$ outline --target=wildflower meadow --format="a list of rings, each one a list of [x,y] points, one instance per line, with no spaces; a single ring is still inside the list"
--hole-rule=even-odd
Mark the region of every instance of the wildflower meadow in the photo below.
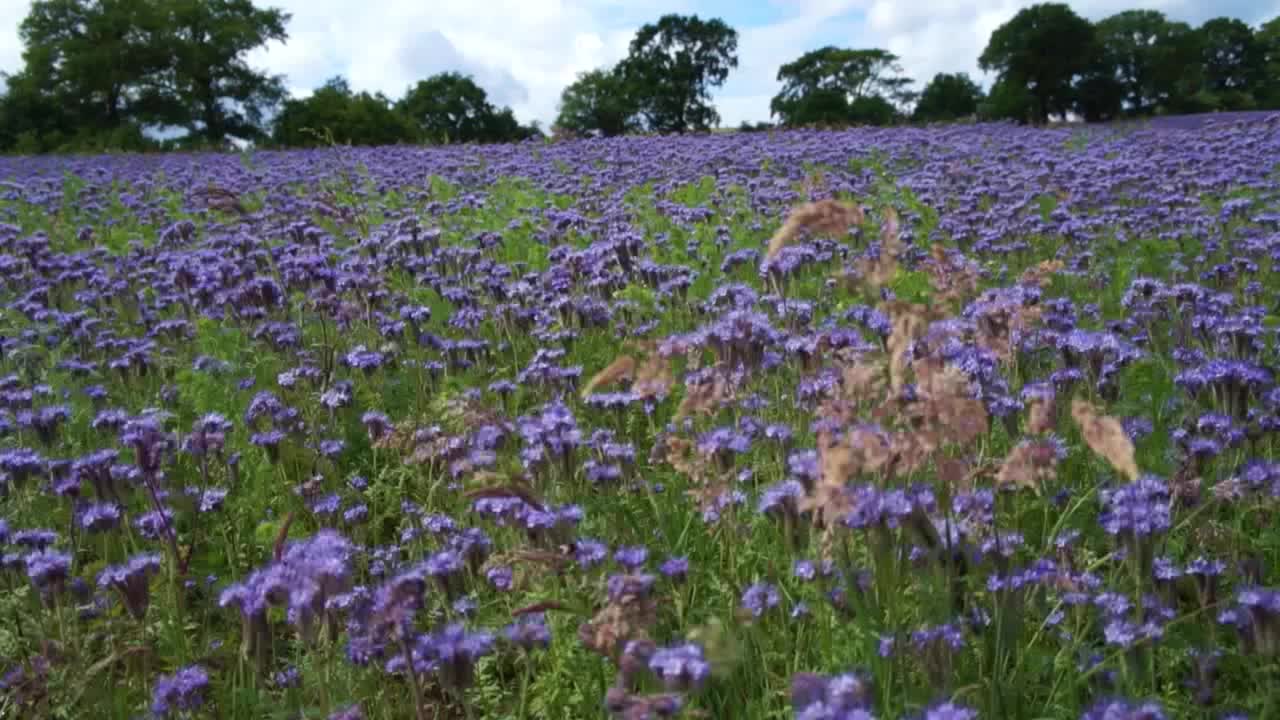
[[[1280,167],[1280,114],[1042,129],[996,124],[522,142],[508,145],[0,158],[0,718],[737,719],[866,720],[1280,718]]]

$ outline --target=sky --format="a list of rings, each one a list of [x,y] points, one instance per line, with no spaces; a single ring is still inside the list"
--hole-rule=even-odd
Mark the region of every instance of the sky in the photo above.
[[[523,123],[538,119],[546,126],[554,119],[561,90],[581,72],[611,65],[624,56],[630,39],[640,26],[669,12],[721,18],[739,32],[739,65],[713,95],[724,126],[769,119],[769,100],[778,91],[777,67],[824,44],[855,48],[884,48],[898,55],[907,74],[921,85],[936,73],[964,71],[986,86],[992,80],[977,68],[977,59],[992,31],[1031,0],[470,0],[364,0],[258,0],[258,4],[279,7],[291,14],[288,42],[257,49],[250,58],[254,66],[285,75],[292,95],[302,97],[331,77],[342,74],[356,90],[380,91],[396,99],[413,83],[438,72],[457,71],[474,76],[496,106],[509,105]],[[1216,16],[1237,17],[1254,26],[1280,14],[1280,0],[1081,0],[1069,3],[1080,14],[1094,21],[1124,9],[1153,9],[1194,25]],[[21,46],[16,29],[30,6],[29,0],[0,0],[0,72],[21,69]]]

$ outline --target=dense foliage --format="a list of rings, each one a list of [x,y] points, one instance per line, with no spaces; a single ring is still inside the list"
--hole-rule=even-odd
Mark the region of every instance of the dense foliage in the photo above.
[[[18,29],[24,45],[24,69],[6,79],[6,94],[0,98],[0,148],[26,152],[103,147],[138,149],[148,144],[143,132],[144,126],[181,127],[190,143],[218,146],[231,136],[251,141],[265,136],[265,116],[285,95],[282,79],[250,68],[244,59],[249,50],[284,38],[288,15],[276,9],[259,9],[247,0],[37,0]]]
[[[780,68],[776,77],[783,87],[770,103],[771,112],[786,126],[871,124],[886,125],[897,114],[898,108],[912,100],[908,87],[913,80],[903,76],[898,56],[883,50],[849,50],[828,46],[807,53]]]
[[[0,101],[0,152],[226,148],[231,141],[304,148],[333,142],[358,145],[517,141],[543,135],[538,123],[521,124],[510,107],[495,107],[474,79],[449,70],[413,83],[399,99],[352,89],[343,78],[334,78],[305,98],[287,98],[284,79],[248,66],[248,53],[270,43],[287,42],[288,14],[243,0],[36,0],[21,25],[24,68],[7,77]],[[773,122],[745,123],[744,128],[874,125],[1000,118],[1036,123],[1075,116],[1094,121],[1153,115],[1280,108],[1280,17],[1254,29],[1236,18],[1213,18],[1196,29],[1153,10],[1124,11],[1093,23],[1058,2],[1028,6],[993,32],[979,65],[996,76],[988,94],[963,73],[939,73],[916,92],[895,54],[883,49],[824,47],[808,51],[778,68],[779,91],[769,104]],[[582,72],[562,92],[553,131],[558,136],[704,132],[720,124],[711,95],[738,65],[738,32],[719,19],[669,13],[638,29],[624,58],[611,67]]]
[[[913,119],[926,122],[947,121],[975,117],[984,98],[983,90],[965,73],[939,73],[932,78],[922,91],[913,111]]]
[[[1280,621],[1279,459],[1280,117],[1244,116],[1133,127],[1034,129],[1002,124],[588,140],[543,144],[0,159],[0,715],[10,717],[642,718],[1072,718],[1275,717]]]

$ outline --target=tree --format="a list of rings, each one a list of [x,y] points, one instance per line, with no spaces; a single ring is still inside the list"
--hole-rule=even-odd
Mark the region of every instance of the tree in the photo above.
[[[1160,82],[1162,70],[1170,78],[1181,71],[1186,58],[1180,58],[1173,51],[1176,42],[1191,30],[1186,24],[1170,22],[1162,12],[1151,10],[1128,10],[1108,17],[1097,23],[1096,29],[1099,52],[1112,69],[1121,94],[1124,110],[1131,115],[1150,114],[1159,106],[1168,102],[1172,88]]]
[[[244,60],[248,52],[272,40],[284,40],[286,15],[277,10],[259,10],[248,0],[36,0],[18,30],[24,45],[24,69],[9,79],[16,91],[6,97],[8,123],[26,137],[25,144],[42,150],[152,147],[143,129],[163,125],[185,126],[196,140],[219,143],[230,134],[248,139],[260,137],[263,116],[284,94],[282,81],[251,70]],[[21,113],[40,113],[40,117],[20,118]]]
[[[1022,123],[1035,121],[1036,102],[1025,83],[1015,83],[1006,78],[997,78],[984,102],[980,103],[978,111],[979,117],[986,120],[1012,120]]]
[[[1217,101],[1208,88],[1206,72],[1202,62],[1203,44],[1201,35],[1184,22],[1170,23],[1169,31],[1156,41],[1153,80],[1157,102],[1155,112],[1170,114],[1180,114],[1202,112],[1215,109]]]
[[[1125,88],[1117,76],[1116,65],[1111,58],[1095,45],[1095,52],[1088,67],[1075,83],[1073,106],[1075,112],[1089,122],[1098,122],[1111,120],[1121,115],[1124,109],[1125,97]]]
[[[979,59],[979,65],[985,71],[996,71],[998,81],[1026,88],[1033,101],[1034,119],[1042,123],[1054,114],[1065,116],[1075,102],[1075,80],[1088,70],[1093,57],[1095,35],[1093,25],[1062,3],[1041,3],[1021,10],[1010,20],[995,30]]]
[[[913,112],[913,118],[917,121],[925,122],[950,121],[976,115],[984,96],[982,89],[965,73],[938,73],[925,87]]]
[[[669,14],[640,28],[630,43],[628,56],[620,63],[618,69],[626,85],[626,92],[635,99],[648,128],[653,131],[682,133],[692,130],[706,130],[719,123],[719,117],[710,103],[710,89],[724,84],[730,70],[737,67],[737,32],[719,19],[703,20],[696,15],[685,16]]]
[[[36,0],[19,27],[19,35],[24,45],[24,74],[42,93],[50,96],[78,129],[93,132],[110,131],[136,119],[150,80],[167,69],[170,63],[163,46],[164,17],[156,2],[148,0]]]
[[[516,142],[544,136],[537,119],[527,126],[519,123],[510,107],[504,107],[501,109],[491,113],[486,124],[485,139],[497,142]]]
[[[395,144],[414,141],[417,132],[413,123],[395,110],[390,100],[381,94],[353,93],[346,80],[339,75],[327,81],[307,98],[287,100],[275,119],[272,137],[276,144],[292,147],[310,147],[324,144],[329,138],[338,143],[366,146]]]
[[[1252,29],[1240,20],[1222,17],[1209,20],[1197,30],[1207,90],[1214,95],[1219,108],[1228,110],[1247,109],[1253,105],[1252,90],[1261,82],[1264,69],[1264,50],[1255,40]]]
[[[1280,15],[1263,24],[1255,35],[1261,57],[1262,79],[1254,93],[1259,107],[1267,109],[1280,109]]]
[[[499,142],[519,139],[519,126],[511,115],[510,122],[498,117],[499,112],[488,101],[486,92],[470,77],[454,72],[445,72],[430,77],[414,85],[397,104],[396,108],[417,125],[421,136],[431,142],[447,143],[456,142]]]
[[[285,25],[291,16],[276,8],[258,8],[249,0],[167,0],[167,40],[174,70],[164,93],[165,120],[187,128],[192,137],[211,144],[220,144],[229,136],[249,140],[259,139],[265,135],[263,121],[267,113],[276,108],[286,95],[283,77],[268,75],[249,66],[245,58],[250,51],[273,41],[286,41]]]
[[[902,76],[898,56],[881,49],[844,49],[827,46],[807,53],[779,68],[777,79],[784,84],[779,92],[770,102],[771,114],[779,117],[783,125],[842,124],[853,122],[884,124],[891,122],[896,114],[894,102],[904,102],[910,97],[907,88],[912,80]]]
[[[879,95],[868,95],[855,98],[849,105],[848,123],[855,125],[864,125],[885,126],[891,124],[901,116],[898,109],[887,99]]]
[[[638,104],[628,92],[624,79],[618,71],[597,69],[579,74],[576,80],[562,91],[556,126],[578,134],[597,132],[605,136],[615,136],[639,129]]]

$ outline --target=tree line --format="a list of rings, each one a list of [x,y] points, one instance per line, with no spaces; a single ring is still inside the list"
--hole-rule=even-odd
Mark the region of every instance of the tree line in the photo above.
[[[742,131],[775,127],[871,125],[942,122],[971,118],[1038,123],[1073,117],[1094,121],[1155,115],[1280,108],[1280,16],[1255,29],[1238,19],[1219,17],[1194,28],[1154,10],[1128,10],[1091,23],[1063,3],[1041,3],[1024,9],[994,31],[979,59],[979,68],[996,75],[989,94],[965,73],[938,73],[917,93],[914,80],[905,75],[898,56],[884,49],[821,47],[782,65],[776,74],[781,90],[770,100],[772,123],[743,124]],[[655,27],[645,26],[632,43],[630,55],[616,66],[583,73],[562,94],[556,126],[575,133],[615,135],[638,130],[665,132],[706,131],[716,118],[707,91],[724,83],[727,68],[736,66],[736,33],[717,21],[708,24],[694,17],[666,16]],[[655,77],[635,72],[651,66],[646,53],[656,48],[667,63]],[[686,104],[684,114],[654,114],[652,105],[670,100]]]
[[[300,147],[337,143],[365,145],[405,143],[508,142],[543,135],[539,124],[521,125],[509,107],[496,107],[471,77],[452,71],[417,81],[399,99],[352,89],[344,77],[331,78],[305,98],[289,98],[283,77],[251,67],[246,58],[253,49],[287,39],[288,13],[256,6],[252,0],[36,0],[20,26],[24,68],[3,76],[5,88],[0,98],[0,152],[33,152],[225,147],[231,138],[269,146]],[[1025,8],[994,31],[977,64],[996,78],[988,93],[965,73],[938,73],[916,92],[897,55],[883,49],[828,46],[809,51],[778,68],[779,91],[770,104],[772,122],[741,126],[744,131],[780,127],[944,122],[972,118],[1042,123],[1055,118],[1079,117],[1091,121],[1162,114],[1280,108],[1280,17],[1254,28],[1235,18],[1214,18],[1195,28],[1152,10],[1129,10],[1092,23],[1061,3],[1044,3]],[[738,65],[738,32],[719,19],[669,13],[639,29],[619,63],[580,74],[562,93],[553,132],[570,135],[702,132],[720,125],[711,95]]]

